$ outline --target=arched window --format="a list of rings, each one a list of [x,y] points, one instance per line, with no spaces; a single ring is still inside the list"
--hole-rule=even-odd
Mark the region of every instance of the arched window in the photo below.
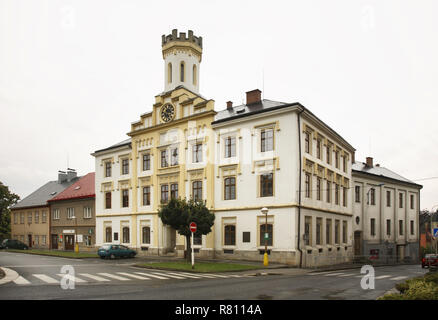
[[[196,85],[197,83],[197,67],[194,63],[193,68],[193,85]]]
[[[123,233],[123,243],[128,243],[130,242],[129,237],[129,227],[123,227],[122,231]]]
[[[142,230],[142,243],[145,244],[150,244],[150,227],[143,227]]]
[[[185,66],[184,62],[181,62],[180,67],[180,81],[183,82],[185,81]]]
[[[112,229],[111,227],[107,227],[106,230],[106,242],[112,242]]]
[[[172,63],[169,63],[168,66],[168,83],[171,83],[172,81]]]

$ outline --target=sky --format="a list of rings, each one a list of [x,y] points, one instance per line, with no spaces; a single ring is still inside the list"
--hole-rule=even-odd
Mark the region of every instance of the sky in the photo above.
[[[438,204],[438,107],[438,18],[438,1],[368,0],[251,1],[243,0],[142,1],[128,0],[0,0],[0,181],[23,198],[50,180],[57,180],[57,170],[75,168],[81,176],[96,169],[91,153],[128,138],[131,123],[138,120],[141,114],[151,111],[156,95],[164,91],[164,68],[161,50],[161,36],[176,28],[180,32],[194,31],[195,36],[203,36],[203,54],[200,70],[200,94],[215,101],[215,111],[224,110],[229,99],[236,105],[245,101],[245,92],[258,88],[266,99],[303,104],[356,148],[356,161],[363,161],[370,155],[376,163],[422,185],[420,208],[430,210]]]

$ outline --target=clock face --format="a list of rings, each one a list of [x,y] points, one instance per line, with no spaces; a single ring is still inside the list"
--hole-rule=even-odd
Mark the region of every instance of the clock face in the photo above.
[[[169,122],[170,121],[174,118],[175,114],[175,110],[174,106],[170,104],[165,104],[161,109],[160,115],[162,120],[165,122]]]

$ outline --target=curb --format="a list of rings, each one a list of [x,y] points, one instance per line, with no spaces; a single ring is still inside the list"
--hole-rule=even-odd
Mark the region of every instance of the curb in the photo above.
[[[11,269],[6,268],[2,268],[0,267],[4,272],[6,276],[1,279],[0,280],[0,285],[16,280],[19,276],[19,274],[15,271]]]
[[[400,293],[399,289],[398,291],[395,287],[391,289],[385,292],[385,293],[375,299],[378,300],[380,298],[381,298],[388,294],[400,294]]]

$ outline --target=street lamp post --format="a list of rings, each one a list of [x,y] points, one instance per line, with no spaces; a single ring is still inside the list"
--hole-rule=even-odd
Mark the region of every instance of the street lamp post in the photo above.
[[[269,262],[268,260],[267,245],[268,236],[267,227],[267,220],[268,212],[269,210],[265,207],[264,206],[261,210],[262,214],[264,214],[266,219],[265,220],[265,245],[264,262],[264,266],[268,266]]]

